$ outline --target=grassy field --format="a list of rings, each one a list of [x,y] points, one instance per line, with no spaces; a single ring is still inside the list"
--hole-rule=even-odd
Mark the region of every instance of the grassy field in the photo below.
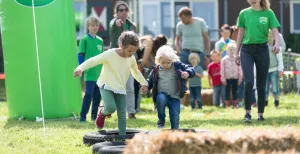
[[[42,122],[12,120],[7,117],[8,114],[7,103],[0,103],[0,154],[27,153],[39,153],[63,154],[70,153],[91,153],[92,148],[84,145],[82,141],[83,135],[88,132],[97,131],[93,122],[89,121],[85,123],[80,123],[76,120],[45,120],[46,130],[44,136]],[[189,107],[185,107],[180,116],[180,128],[197,128],[211,131],[230,130],[239,130],[249,128],[276,129],[287,127],[291,127],[300,128],[300,114],[299,110],[300,106],[299,100],[300,96],[292,95],[286,95],[281,98],[281,103],[278,109],[274,108],[272,103],[266,108],[265,115],[266,121],[262,122],[257,122],[256,108],[254,108],[252,112],[253,118],[253,124],[247,126],[242,123],[242,119],[244,115],[244,109],[222,109],[214,107],[210,107],[204,106],[204,110],[199,110],[191,111]],[[137,116],[138,119],[134,120],[127,120],[127,128],[136,128],[148,130],[156,129],[157,114],[153,110],[153,105],[151,99],[145,98],[142,102],[142,111]],[[113,114],[112,118],[106,121],[105,125],[105,129],[117,129],[116,114]],[[168,121],[165,127],[170,127],[170,123]]]

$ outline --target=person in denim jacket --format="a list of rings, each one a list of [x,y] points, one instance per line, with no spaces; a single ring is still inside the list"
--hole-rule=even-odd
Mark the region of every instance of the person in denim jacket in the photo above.
[[[179,129],[180,102],[180,98],[183,98],[187,89],[186,84],[186,79],[191,78],[195,76],[195,72],[193,67],[184,64],[180,62],[178,57],[175,52],[170,46],[165,45],[159,48],[155,57],[155,62],[157,66],[153,69],[148,78],[148,83],[149,85],[148,90],[152,89],[153,96],[153,100],[158,113],[158,117],[157,128],[164,128],[165,124],[165,107],[168,106],[169,110],[170,117],[171,129]]]

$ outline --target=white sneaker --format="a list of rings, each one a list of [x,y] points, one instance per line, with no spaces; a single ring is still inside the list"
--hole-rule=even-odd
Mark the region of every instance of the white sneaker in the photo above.
[[[180,110],[184,109],[184,105],[180,104]]]

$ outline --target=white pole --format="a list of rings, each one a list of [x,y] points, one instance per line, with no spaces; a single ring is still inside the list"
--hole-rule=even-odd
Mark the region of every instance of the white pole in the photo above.
[[[144,33],[144,29],[143,26],[144,28],[143,21],[143,9],[142,11],[143,5],[143,0],[139,0],[139,29],[140,35],[143,35]]]
[[[44,115],[43,98],[41,78],[40,67],[39,56],[38,45],[38,41],[36,27],[35,9],[34,0],[32,0],[32,3],[33,7],[32,5],[33,10],[32,8],[33,14],[33,22],[34,28],[35,42],[36,52],[37,64],[38,74],[39,84],[40,100],[41,104],[42,116],[43,126],[44,136],[45,134],[45,124]]]
[[[174,0],[170,0],[170,4],[171,18],[171,39],[174,45],[175,41],[174,43],[175,37],[174,31],[175,29],[175,4]]]

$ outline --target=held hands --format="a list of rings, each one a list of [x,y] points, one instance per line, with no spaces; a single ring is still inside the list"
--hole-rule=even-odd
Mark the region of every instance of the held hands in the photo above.
[[[82,71],[78,69],[75,69],[73,75],[75,77],[80,76],[81,78],[82,74]]]
[[[116,22],[117,27],[119,27],[123,26],[124,23],[121,19],[117,19]]]
[[[278,76],[280,79],[283,75],[283,72],[281,71],[278,72]]]
[[[183,79],[187,79],[189,76],[188,72],[184,72],[186,71],[182,72],[181,70],[181,76]]]
[[[148,90],[148,87],[144,85],[141,87],[141,90],[142,94],[146,94]]]

